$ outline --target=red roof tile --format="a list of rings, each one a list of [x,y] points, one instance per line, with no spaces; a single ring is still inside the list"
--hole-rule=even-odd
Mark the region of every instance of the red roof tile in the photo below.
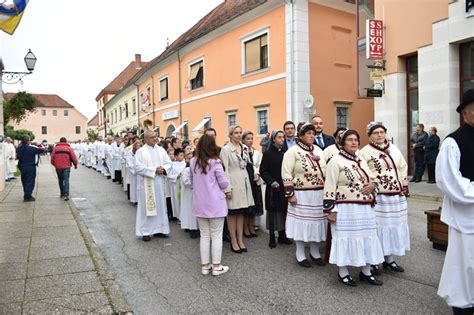
[[[49,107],[70,108],[74,108],[74,106],[70,104],[59,96],[54,94],[31,94],[35,97],[36,101],[36,106],[39,107]],[[5,99],[11,99],[17,93],[6,93],[4,96]]]
[[[88,126],[97,126],[99,123],[98,114],[96,114],[92,119],[88,121]]]

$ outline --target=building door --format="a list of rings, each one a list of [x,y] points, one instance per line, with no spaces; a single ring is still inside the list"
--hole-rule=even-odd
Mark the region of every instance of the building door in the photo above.
[[[170,124],[167,128],[166,135],[167,137],[171,137],[173,133],[175,130],[175,126],[171,124],[171,126]]]
[[[474,40],[460,45],[460,100],[462,103],[464,93],[469,90],[474,88]],[[460,119],[461,123],[463,123],[462,119],[462,115],[460,115]]]
[[[411,142],[410,140],[412,136],[416,131],[416,127],[419,122],[419,109],[418,86],[418,64],[417,55],[406,58],[407,80],[407,131],[408,163],[409,169],[408,173],[413,175],[414,159],[414,153],[411,147]]]

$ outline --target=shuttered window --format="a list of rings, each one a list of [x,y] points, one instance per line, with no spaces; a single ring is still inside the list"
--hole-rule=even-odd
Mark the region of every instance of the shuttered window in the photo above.
[[[192,90],[202,87],[203,87],[204,76],[203,61],[200,61],[190,66],[190,77],[189,77],[191,89]]]
[[[245,45],[245,71],[246,73],[266,68],[268,67],[268,34],[264,34],[260,36],[245,42],[244,47]]]
[[[165,78],[160,81],[160,101],[163,101],[168,99],[168,78]]]

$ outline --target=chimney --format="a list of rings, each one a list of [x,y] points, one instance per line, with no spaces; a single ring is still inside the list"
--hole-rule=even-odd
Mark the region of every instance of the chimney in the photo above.
[[[135,54],[135,67],[136,69],[140,69],[142,68],[141,61],[141,54]]]

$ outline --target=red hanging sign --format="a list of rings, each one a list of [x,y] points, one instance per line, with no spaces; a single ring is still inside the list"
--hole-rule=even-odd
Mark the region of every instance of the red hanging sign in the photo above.
[[[383,20],[366,20],[366,59],[383,59]]]

